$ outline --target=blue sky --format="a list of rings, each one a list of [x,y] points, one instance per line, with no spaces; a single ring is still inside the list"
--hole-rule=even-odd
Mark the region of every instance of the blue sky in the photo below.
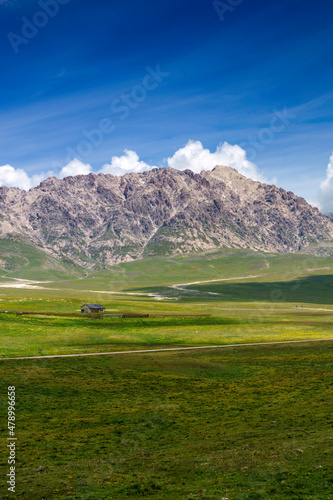
[[[164,160],[172,157],[191,141],[198,141],[213,154],[221,144],[238,145],[245,150],[253,172],[312,201],[317,201],[320,183],[326,178],[326,209],[333,190],[333,160],[332,177],[327,167],[332,154],[333,70],[333,4],[330,0],[265,2],[257,0],[227,0],[217,8],[208,0],[170,0],[163,2],[148,0],[109,1],[65,0],[0,0],[0,52],[2,71],[1,85],[0,166],[10,166],[21,175],[22,169],[29,178],[59,173],[74,157],[95,171],[121,165],[125,150],[135,151],[141,164],[133,169],[171,164],[181,169],[180,163]],[[237,167],[239,149],[232,165]],[[110,129],[101,133],[101,123]],[[157,80],[152,76],[157,68]],[[285,116],[278,122],[276,116]]]

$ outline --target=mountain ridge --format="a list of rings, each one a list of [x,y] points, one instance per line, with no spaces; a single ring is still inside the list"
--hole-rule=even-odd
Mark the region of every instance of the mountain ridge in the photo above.
[[[107,174],[89,174],[61,179],[50,177],[28,191],[6,187],[0,187],[0,238],[12,237],[22,237],[52,256],[69,259],[79,266],[91,268],[97,265],[110,265],[135,260],[145,256],[181,253],[227,247],[276,252],[297,252],[317,242],[333,239],[333,222],[316,208],[311,206],[302,198],[275,186],[248,179],[231,167],[217,166],[212,170],[195,173],[190,170],[179,171],[169,167],[119,176]]]

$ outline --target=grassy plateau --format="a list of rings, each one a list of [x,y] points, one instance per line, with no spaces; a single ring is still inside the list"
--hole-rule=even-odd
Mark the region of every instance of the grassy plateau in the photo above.
[[[242,250],[222,250],[212,253],[164,258],[158,257],[121,265],[85,276],[76,269],[66,277],[62,269],[49,272],[45,261],[41,272],[29,262],[11,273],[7,266],[0,281],[0,328],[1,452],[0,499],[116,499],[145,498],[155,500],[225,499],[234,500],[333,500],[332,452],[332,389],[333,303],[333,258],[304,255],[282,255],[258,253]],[[10,385],[16,387],[16,492],[9,492],[7,482],[8,466],[7,389]],[[120,352],[182,347],[227,346],[231,347],[179,351],[125,354]],[[101,303],[106,309],[104,315],[81,315],[80,306],[85,303]],[[118,352],[118,355],[51,358],[45,356]],[[149,317],[119,317],[121,313],[145,315]],[[309,340],[305,343],[279,344],[275,342]],[[275,344],[240,346],[261,342]],[[11,359],[35,356],[40,359]]]

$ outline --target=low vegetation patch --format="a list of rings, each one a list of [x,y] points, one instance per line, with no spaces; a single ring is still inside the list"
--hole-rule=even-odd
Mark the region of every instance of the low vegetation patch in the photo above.
[[[16,497],[2,489],[0,498],[41,499],[116,499],[139,498],[181,500],[197,499],[266,500],[332,499],[332,386],[331,381],[332,359],[332,342],[315,345],[273,346],[179,353],[140,354],[115,358],[106,357],[15,362],[2,361],[0,365],[1,393],[6,394],[8,385],[15,385],[17,396],[18,477]],[[3,456],[1,466],[1,484],[5,484],[6,464]],[[2,437],[7,432],[2,421]]]

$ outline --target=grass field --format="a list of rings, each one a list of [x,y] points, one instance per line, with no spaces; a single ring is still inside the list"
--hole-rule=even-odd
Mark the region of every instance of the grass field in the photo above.
[[[17,316],[13,314],[1,314],[0,318],[2,331],[0,353],[2,357],[66,354],[119,350],[138,349],[149,346],[153,347],[227,344],[257,342],[326,338],[333,338],[333,311],[289,307],[284,305],[271,310],[249,307],[242,303],[239,310],[234,304],[225,304],[225,309],[215,311],[215,315],[206,317],[184,316],[187,306],[182,308],[178,307],[179,316],[138,318],[113,318],[95,319],[84,317],[28,316]],[[208,309],[198,304],[192,312],[200,313]],[[142,310],[151,310],[145,304],[141,302]],[[131,307],[123,305],[127,310]]]
[[[125,499],[129,498],[172,499],[231,499],[328,500],[333,498],[332,455],[332,342],[319,345],[251,347],[211,352],[171,353],[124,356],[120,358],[97,358],[12,362],[0,365],[2,394],[6,394],[8,385],[15,385],[17,394],[18,478],[17,495],[9,494],[2,488],[2,498],[37,499]],[[3,461],[1,478],[4,485],[6,465]],[[5,425],[2,421],[1,435],[6,433]]]
[[[0,433],[2,450],[0,498],[37,499],[105,499],[150,498],[154,500],[193,499],[266,500],[333,500],[333,480],[330,469],[332,458],[332,340],[315,343],[257,346],[200,351],[188,351],[125,355],[110,357],[0,361],[1,411]],[[154,258],[117,266],[81,279],[53,274],[52,281],[41,283],[19,282],[28,288],[13,288],[14,278],[45,280],[45,273],[5,274],[0,285],[0,357],[103,352],[162,348],[333,338],[333,260],[329,258],[224,250],[220,252],[164,259]],[[17,493],[8,493],[6,486],[7,463],[6,396],[8,386],[15,386],[17,395]],[[109,315],[123,312],[149,314],[148,318],[91,317],[78,314],[82,303],[102,303]]]

